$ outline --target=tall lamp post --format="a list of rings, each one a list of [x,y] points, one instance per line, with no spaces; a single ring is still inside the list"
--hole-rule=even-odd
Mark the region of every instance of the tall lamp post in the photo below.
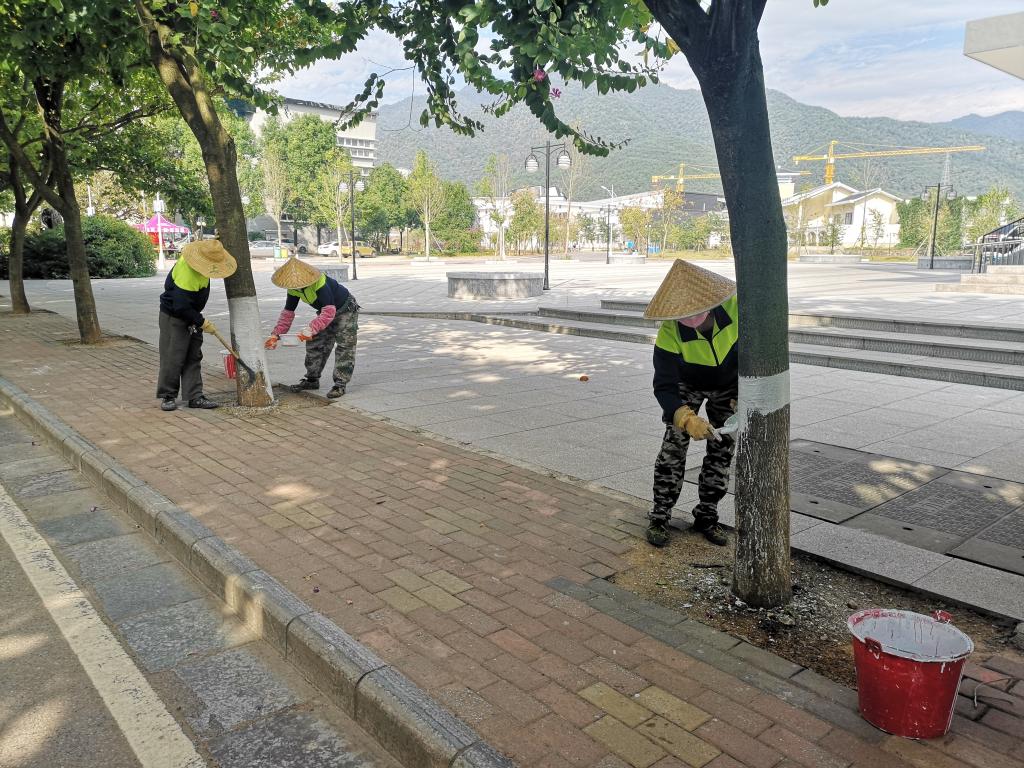
[[[611,201],[615,197],[613,185],[611,189],[602,185],[601,188],[609,194],[609,204],[607,208],[606,218],[607,234],[606,263],[610,263],[611,253],[612,230],[610,216],[612,208]]]
[[[556,160],[557,167],[564,170],[569,168],[571,164],[571,158],[567,150],[567,146],[563,141],[556,144],[547,141],[544,146],[532,147],[531,154],[526,158],[525,167],[528,172],[533,173],[539,169],[539,162],[535,153],[539,151],[544,151],[545,167],[545,211],[544,234],[544,273],[543,290],[549,290],[549,246],[550,224],[550,165],[551,155],[554,150],[559,153]]]
[[[161,198],[160,193],[157,193],[153,206],[157,223],[158,243],[159,255],[158,266],[160,270],[164,270],[166,266],[163,236],[162,229],[162,214],[165,208],[164,202]]]
[[[920,199],[927,201],[929,197],[929,190],[935,188],[935,201],[933,212],[928,251],[929,253],[929,269],[934,269],[934,265],[937,234],[937,227],[939,211],[943,187],[941,182],[935,185],[927,185]],[[955,191],[950,187],[946,193],[947,199],[951,200],[955,199],[956,195]]]
[[[351,247],[352,269],[352,279],[357,281],[357,266],[356,262],[357,256],[354,236],[355,232],[355,192],[363,192],[365,188],[364,184],[362,180],[354,181],[354,172],[350,169],[349,176],[349,182],[340,182],[339,189],[342,194],[348,192],[350,196],[349,204],[351,215],[350,241]]]

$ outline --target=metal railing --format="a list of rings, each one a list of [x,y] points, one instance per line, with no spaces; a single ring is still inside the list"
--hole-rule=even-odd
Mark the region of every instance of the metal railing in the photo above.
[[[989,266],[1024,266],[1024,239],[1007,239],[998,241],[978,242],[972,246],[974,257],[974,264],[972,268],[973,273],[986,273]]]

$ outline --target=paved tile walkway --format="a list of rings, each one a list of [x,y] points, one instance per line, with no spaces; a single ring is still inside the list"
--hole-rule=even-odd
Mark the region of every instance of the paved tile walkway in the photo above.
[[[816,676],[694,622],[672,622],[655,607],[617,595],[604,602],[594,588],[625,565],[619,556],[637,544],[615,524],[642,512],[611,497],[368,418],[339,405],[247,415],[230,411],[161,413],[152,397],[157,359],[151,346],[125,341],[88,349],[63,343],[74,336],[72,324],[54,314],[19,318],[0,316],[0,372],[280,579],[295,592],[385,657],[526,767],[766,766],[1016,766],[1023,758],[1019,682],[1005,703],[957,717],[953,735],[926,745],[885,736],[856,718],[846,694]],[[621,611],[651,614],[648,633]],[[210,379],[210,390],[228,387],[224,379]]]

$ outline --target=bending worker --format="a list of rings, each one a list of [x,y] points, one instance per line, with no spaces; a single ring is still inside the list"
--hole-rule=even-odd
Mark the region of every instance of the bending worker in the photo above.
[[[204,396],[201,371],[203,331],[212,332],[213,324],[202,315],[209,298],[211,278],[227,278],[235,272],[237,263],[218,240],[203,240],[190,243],[183,248],[172,270],[168,273],[160,300],[159,329],[159,352],[160,362],[157,397],[162,399],[161,408],[165,411],[174,411],[177,407],[177,397],[180,391],[190,408],[208,409],[217,408],[218,404]]]
[[[693,530],[703,534],[712,544],[725,545],[728,537],[718,522],[717,505],[727,491],[734,444],[732,436],[716,432],[735,411],[738,386],[738,343],[739,337],[736,288],[732,281],[688,262],[677,259],[645,312],[645,318],[662,320],[654,351],[654,393],[661,407],[666,426],[663,443],[655,464],[653,494],[654,500],[646,535],[650,544],[660,548],[668,542],[668,526],[684,481],[686,455],[691,440],[708,440],[698,484],[699,501],[693,510]],[[707,420],[697,415],[706,402]]]
[[[309,264],[292,257],[273,274],[272,283],[287,290],[286,302],[272,333],[265,343],[267,349],[276,349],[281,336],[290,330],[300,300],[316,309],[318,315],[298,333],[299,340],[306,343],[306,374],[293,389],[297,391],[319,389],[321,375],[332,350],[337,346],[333,378],[335,383],[326,397],[337,398],[345,394],[346,388],[353,375],[357,341],[359,305],[346,287]]]

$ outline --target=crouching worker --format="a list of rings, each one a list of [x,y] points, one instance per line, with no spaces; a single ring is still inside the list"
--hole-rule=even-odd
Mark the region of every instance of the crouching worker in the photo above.
[[[691,440],[708,440],[698,484],[699,502],[693,510],[693,530],[703,534],[711,543],[724,546],[728,540],[718,521],[717,505],[727,491],[734,448],[734,437],[716,432],[735,411],[738,386],[738,345],[739,337],[736,288],[732,281],[688,262],[677,260],[644,313],[648,319],[662,320],[654,351],[654,394],[662,409],[666,428],[662,446],[655,465],[653,491],[654,501],[646,536],[651,545],[662,548],[668,541],[668,526],[684,481],[686,455]],[[707,421],[697,414],[706,403]]]
[[[267,349],[276,349],[281,336],[290,330],[300,300],[317,310],[317,316],[298,333],[299,340],[306,343],[306,375],[292,389],[296,391],[319,389],[321,374],[332,351],[336,347],[333,386],[327,394],[327,398],[338,398],[345,394],[347,386],[353,375],[357,341],[359,305],[346,287],[309,264],[292,257],[273,274],[272,283],[288,291],[285,306],[271,335],[264,344]]]
[[[183,248],[174,266],[167,276],[160,300],[159,327],[159,351],[160,363],[157,396],[162,400],[161,407],[164,411],[176,411],[179,391],[190,408],[208,409],[217,408],[218,404],[204,396],[201,371],[203,331],[211,331],[214,325],[202,315],[209,298],[211,278],[227,278],[235,272],[237,263],[218,240],[203,240],[190,243]]]

